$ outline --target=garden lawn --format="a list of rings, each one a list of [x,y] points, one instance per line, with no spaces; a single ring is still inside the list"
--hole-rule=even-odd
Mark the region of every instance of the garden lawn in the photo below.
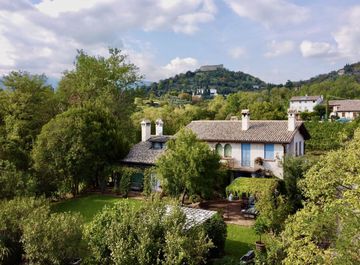
[[[227,224],[227,239],[225,245],[225,254],[235,258],[239,258],[245,254],[250,250],[254,248],[255,242],[258,238],[254,231],[252,227],[241,226],[232,224]]]
[[[121,201],[125,201],[136,206],[140,206],[143,202],[139,200],[131,199],[127,199],[106,195],[89,195],[91,196],[81,197],[77,198],[68,200],[53,204],[52,207],[53,212],[79,212],[83,217],[85,222],[90,222],[95,215],[102,210],[105,205],[111,206],[117,202]]]

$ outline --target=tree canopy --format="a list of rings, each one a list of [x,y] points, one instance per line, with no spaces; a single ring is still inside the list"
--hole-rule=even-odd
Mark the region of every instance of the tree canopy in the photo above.
[[[194,133],[188,130],[181,130],[175,137],[167,142],[167,148],[165,153],[161,156],[157,162],[157,172],[161,180],[162,186],[165,192],[172,196],[176,197],[183,193],[183,201],[185,195],[199,195],[203,197],[208,197],[211,195],[215,188],[221,181],[219,177],[221,175],[220,170],[220,158],[217,153],[210,149],[209,144],[199,141]]]
[[[282,235],[283,244],[286,257],[283,264],[355,264],[360,261],[359,256],[360,242],[359,238],[360,224],[360,197],[359,193],[360,181],[360,130],[357,129],[353,140],[344,147],[336,151],[330,152],[326,155],[315,165],[307,172],[304,179],[300,181],[306,201],[303,209],[299,211],[286,222],[286,227]]]
[[[55,185],[62,185],[67,190],[77,194],[78,190],[78,185],[82,182],[96,184],[101,180],[106,166],[119,160],[127,153],[129,146],[128,140],[125,136],[126,134],[112,114],[98,107],[90,106],[85,107],[71,108],[65,112],[57,116],[44,126],[36,142],[32,155],[34,162],[34,168],[41,173],[41,177],[45,177],[48,182],[55,181]]]

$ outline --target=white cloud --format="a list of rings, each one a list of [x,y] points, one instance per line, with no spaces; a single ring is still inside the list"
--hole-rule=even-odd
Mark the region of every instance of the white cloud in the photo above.
[[[305,21],[309,16],[309,10],[306,8],[295,4],[285,0],[248,0],[244,1],[230,0],[225,0],[229,7],[237,14],[242,17],[244,17],[260,23],[267,27],[270,27],[278,25],[296,24]]]
[[[34,5],[29,0],[18,0],[11,4],[0,0],[0,74],[5,74],[12,70],[22,69],[35,73],[45,73],[51,77],[59,77],[64,70],[71,68],[77,49],[82,49],[91,54],[106,55],[108,46],[121,48],[128,52],[130,58],[143,69],[149,72],[144,72],[149,78],[165,76],[157,68],[162,69],[155,61],[153,53],[144,48],[134,49],[125,45],[123,39],[129,30],[160,31],[171,31],[189,34],[196,32],[201,24],[210,22],[214,19],[217,9],[213,0],[177,0],[172,1],[162,0],[101,0],[43,0]],[[173,71],[170,66],[163,69],[165,74]]]
[[[360,6],[355,6],[348,12],[347,17],[347,23],[344,25],[337,31],[333,34],[334,38],[337,43],[338,52],[344,57],[349,58],[353,60],[360,60],[360,44],[359,46],[360,40]]]
[[[198,61],[194,58],[190,57],[182,58],[177,57],[173,59],[168,63],[168,64],[162,67],[163,77],[169,77],[175,75],[175,74],[184,73],[187,71],[192,70],[192,71],[199,67],[199,65]]]
[[[267,45],[269,50],[264,54],[264,56],[270,58],[279,56],[290,53],[291,52],[294,50],[295,46],[294,42],[289,40],[283,41],[278,42],[280,41],[273,40]]]
[[[235,47],[229,50],[229,55],[234,59],[238,59],[242,57],[246,54],[246,49],[242,47],[238,46],[240,47]]]
[[[35,6],[39,11],[47,15],[54,17],[58,17],[61,13],[72,12],[77,12],[83,9],[86,9],[94,7],[99,1],[95,0],[44,0],[35,5]]]
[[[334,55],[335,51],[335,49],[330,43],[324,42],[314,42],[306,40],[304,40],[300,45],[300,50],[303,56],[306,57],[328,57]]]
[[[352,61],[359,61],[360,57],[360,45],[359,47],[360,39],[360,6],[354,6],[348,11],[344,13],[344,17],[346,17],[344,24],[336,29],[332,35],[333,37],[334,45],[329,42],[320,42],[305,40],[300,44],[300,51],[304,57],[320,57],[332,60],[344,59]],[[334,64],[334,61],[330,62]]]

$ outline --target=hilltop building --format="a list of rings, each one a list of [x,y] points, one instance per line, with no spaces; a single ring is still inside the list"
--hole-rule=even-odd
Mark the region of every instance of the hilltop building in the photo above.
[[[223,64],[218,64],[220,65],[205,65],[200,67],[199,70],[200,71],[206,72],[207,71],[215,71],[221,69],[225,68],[224,67]]]

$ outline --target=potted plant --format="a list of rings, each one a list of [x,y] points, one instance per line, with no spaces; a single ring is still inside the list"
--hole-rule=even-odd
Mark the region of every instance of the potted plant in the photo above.
[[[256,165],[262,166],[264,162],[264,159],[260,157],[257,157],[254,162],[255,162]]]
[[[255,223],[253,228],[254,228],[256,234],[259,235],[259,240],[255,242],[256,248],[256,250],[261,251],[259,252],[264,252],[266,249],[264,241],[263,243],[261,237],[266,231],[268,227],[265,219],[261,217],[260,217],[256,219]]]

